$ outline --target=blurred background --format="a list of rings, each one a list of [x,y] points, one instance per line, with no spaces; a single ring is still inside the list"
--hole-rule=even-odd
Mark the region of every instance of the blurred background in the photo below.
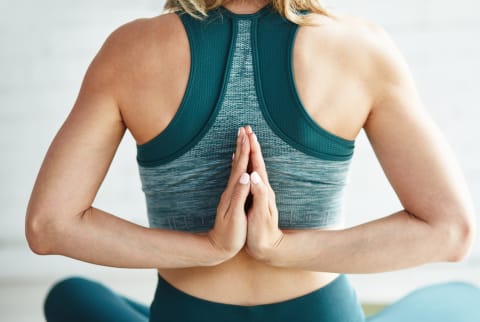
[[[150,302],[156,282],[155,270],[131,270],[101,267],[58,256],[37,256],[29,251],[24,235],[24,216],[30,193],[40,166],[49,145],[72,107],[88,65],[108,35],[119,26],[133,19],[161,14],[164,1],[144,0],[65,1],[57,0],[0,0],[0,148],[1,154],[0,189],[0,321],[43,321],[42,300],[52,282],[59,278],[71,275],[82,275],[102,281],[118,291],[146,303]],[[381,25],[389,32],[410,65],[426,107],[452,146],[468,180],[476,205],[480,210],[480,154],[478,150],[480,113],[479,81],[480,67],[480,4],[473,0],[459,0],[455,2],[444,0],[407,0],[396,2],[373,0],[341,0],[326,2],[327,7],[335,9],[338,13],[364,17]],[[480,284],[480,243],[477,239],[471,256],[462,263],[432,264],[412,269],[387,273],[350,276],[362,302],[389,303],[422,286],[447,281],[462,280]],[[346,199],[346,217],[348,227],[399,211],[401,206],[389,185],[363,133],[358,137]],[[147,225],[145,204],[135,160],[136,152],[134,139],[127,132],[95,202],[94,206],[140,224]]]

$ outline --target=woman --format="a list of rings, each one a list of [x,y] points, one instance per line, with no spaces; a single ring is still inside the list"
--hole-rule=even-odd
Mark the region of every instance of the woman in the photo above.
[[[68,279],[57,284],[46,299],[45,310],[47,321],[364,321],[364,317],[354,291],[343,274],[384,272],[440,261],[459,261],[469,253],[474,233],[474,210],[464,179],[447,143],[424,110],[408,68],[392,42],[380,28],[366,21],[329,14],[316,1],[220,1],[215,3],[193,0],[177,2],[168,0],[165,7],[174,11],[154,18],[135,20],[113,32],[89,67],[75,105],[49,149],[32,192],[27,213],[26,232],[30,247],[38,254],[59,254],[99,265],[118,267],[158,269],[158,287],[150,309],[116,294],[97,283],[79,278]],[[363,128],[404,209],[377,220],[347,229],[342,226],[342,194],[356,136]],[[139,171],[146,196],[150,228],[141,227],[91,205],[127,128],[137,142]]]

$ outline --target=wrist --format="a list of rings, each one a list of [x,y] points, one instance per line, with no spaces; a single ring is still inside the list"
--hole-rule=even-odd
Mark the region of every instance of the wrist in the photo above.
[[[256,246],[248,245],[247,251],[250,255],[258,261],[271,266],[284,267],[286,261],[288,257],[287,246],[288,241],[287,240],[289,237],[287,233],[281,231],[275,242],[267,245],[254,245]]]
[[[207,258],[209,258],[210,266],[215,266],[220,264],[232,258],[237,254],[239,250],[231,248],[227,249],[227,248],[221,246],[221,245],[217,240],[211,230],[205,235],[201,237],[204,237],[204,241],[207,252]]]
[[[287,267],[287,261],[290,256],[288,250],[288,245],[290,241],[291,235],[286,232],[282,232],[282,234],[272,247],[267,251],[265,253],[262,261],[269,265],[277,267]]]

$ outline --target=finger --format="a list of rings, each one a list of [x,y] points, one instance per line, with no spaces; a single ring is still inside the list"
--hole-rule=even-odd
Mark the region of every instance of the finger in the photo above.
[[[231,172],[231,176],[230,176],[233,181],[232,183],[237,181],[239,178],[247,169],[249,159],[250,145],[245,129],[242,126],[239,130],[237,140],[236,151],[234,155]]]
[[[233,188],[240,178],[243,173],[247,172],[248,163],[249,157],[250,146],[249,141],[244,128],[242,126],[238,132],[236,150],[232,163],[231,173],[227,184],[227,188],[225,189],[226,197],[230,198]]]
[[[233,154],[233,161],[239,160],[236,157],[240,155],[242,143],[244,136],[246,133],[245,129],[244,127],[240,127],[238,130],[236,142],[235,152]]]
[[[252,170],[258,173],[261,177],[265,184],[268,184],[268,176],[266,168],[260,145],[257,138],[256,134],[253,132],[249,134],[250,154],[250,162]]]
[[[232,213],[240,214],[244,215],[244,205],[249,194],[250,190],[250,178],[249,174],[245,172],[240,177],[233,188],[230,204],[229,211],[226,213]]]
[[[269,192],[267,187],[258,172],[253,172],[250,176],[250,190],[252,194],[253,198],[253,204],[251,210],[255,213],[266,213],[264,212],[270,213],[269,209],[270,209],[269,205],[268,196]]]

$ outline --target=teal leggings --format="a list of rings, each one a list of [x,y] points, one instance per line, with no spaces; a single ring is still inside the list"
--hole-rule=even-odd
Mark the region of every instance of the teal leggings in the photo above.
[[[307,322],[437,322],[480,322],[480,288],[464,283],[448,283],[435,285],[420,289],[408,295],[377,314],[366,319],[354,291],[345,275],[341,275],[323,288],[290,300],[269,304],[250,306],[233,305],[213,302],[191,296],[175,288],[159,276],[154,298],[150,306],[143,305],[120,295],[99,283],[79,277],[73,277],[60,281],[51,288],[45,301],[44,310],[47,322],[184,322],[271,322]]]

